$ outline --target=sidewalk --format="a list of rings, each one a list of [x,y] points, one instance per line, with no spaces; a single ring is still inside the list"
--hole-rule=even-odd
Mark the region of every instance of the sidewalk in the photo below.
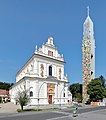
[[[0,113],[17,113],[17,109],[20,109],[20,105],[16,105],[10,102],[6,103],[0,103]],[[50,108],[60,108],[60,105],[57,105],[52,104],[48,105],[39,105],[40,110],[41,109]],[[24,106],[24,109],[32,109],[30,108],[38,109],[38,106],[34,105],[36,106]],[[67,107],[70,107],[70,105],[61,105],[61,109],[65,110],[64,109],[64,108],[67,109],[71,109]],[[83,107],[80,107],[80,109],[83,108],[93,107],[91,106],[83,105]],[[72,109],[74,109],[73,107]]]
[[[19,105],[16,105],[10,102],[6,103],[0,103],[0,114],[3,113],[17,113],[17,109],[21,108],[20,107]]]

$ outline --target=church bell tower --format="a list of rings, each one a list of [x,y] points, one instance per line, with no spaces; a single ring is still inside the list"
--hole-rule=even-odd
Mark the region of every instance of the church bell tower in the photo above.
[[[87,17],[83,25],[83,33],[82,48],[82,84],[83,86],[82,91],[83,103],[87,103],[85,102],[89,99],[89,95],[87,93],[87,86],[91,80],[95,78],[95,41],[94,36],[93,23],[89,15],[89,7],[87,7]]]

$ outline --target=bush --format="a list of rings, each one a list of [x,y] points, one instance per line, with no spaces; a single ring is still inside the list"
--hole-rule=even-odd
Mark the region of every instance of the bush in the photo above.
[[[55,108],[57,107],[53,108],[46,108],[42,110],[59,110],[59,108]]]
[[[17,112],[22,112],[35,111],[42,111],[42,109],[27,109],[21,110],[23,109],[17,109]]]
[[[0,96],[0,103],[2,103],[2,98]]]

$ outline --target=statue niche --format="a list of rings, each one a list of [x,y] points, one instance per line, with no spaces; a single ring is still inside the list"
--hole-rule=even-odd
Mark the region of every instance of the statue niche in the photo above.
[[[41,71],[40,75],[42,76],[40,77],[44,77],[44,65],[42,63],[40,66]]]

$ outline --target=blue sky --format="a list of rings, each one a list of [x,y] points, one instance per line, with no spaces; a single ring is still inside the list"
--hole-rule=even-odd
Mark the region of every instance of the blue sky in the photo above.
[[[42,44],[46,42],[48,37],[52,34],[54,38],[54,43],[57,48],[62,55],[63,53],[66,62],[65,69],[65,73],[67,73],[70,84],[78,82],[81,83],[82,81],[82,62],[81,47],[83,35],[83,24],[87,15],[87,11],[86,7],[89,6],[90,8],[90,16],[94,24],[94,32],[96,44],[96,77],[102,75],[106,78],[106,52],[106,0],[102,0],[102,2],[99,0],[0,0],[0,81],[7,82],[15,82],[15,76],[17,72],[25,63],[29,59],[33,53],[37,44],[40,48]]]

